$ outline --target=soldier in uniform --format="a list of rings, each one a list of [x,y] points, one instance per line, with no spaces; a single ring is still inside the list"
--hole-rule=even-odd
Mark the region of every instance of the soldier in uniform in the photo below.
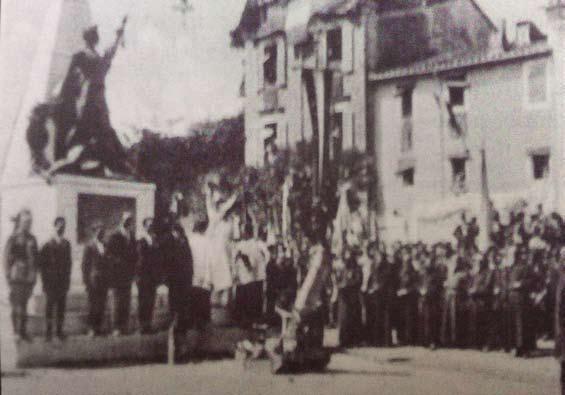
[[[14,220],[15,226],[14,231],[7,241],[5,248],[5,259],[4,263],[6,280],[9,287],[9,298],[12,310],[11,317],[15,335],[17,340],[31,341],[27,333],[27,306],[36,282],[37,274],[37,265],[38,255],[36,238],[31,234],[32,216],[30,210],[24,209],[18,213]]]
[[[86,288],[88,299],[88,324],[89,328],[88,335],[91,337],[102,334],[102,327],[106,306],[111,274],[111,269],[110,262],[106,254],[106,249],[104,243],[105,232],[102,224],[98,222],[92,225],[93,235],[92,240],[85,246],[82,263],[82,267],[83,281]]]
[[[109,239],[107,245],[107,253],[112,265],[112,281],[114,313],[113,324],[114,329],[113,333],[115,336],[127,334],[128,330],[130,314],[131,297],[132,285],[135,274],[138,259],[137,250],[137,242],[134,235],[134,222],[131,213],[124,213],[122,219],[120,227]]]
[[[145,233],[138,241],[138,264],[137,268],[138,308],[140,331],[143,334],[152,333],[152,328],[153,314],[156,297],[156,291],[159,284],[161,283],[163,274],[163,266],[162,251],[159,240],[157,238],[153,218],[146,218],[143,222]]]
[[[54,222],[55,234],[43,247],[40,252],[39,266],[44,292],[46,296],[46,341],[52,340],[53,320],[53,316],[56,310],[55,324],[57,337],[62,340],[65,338],[63,328],[66,304],[66,298],[70,285],[71,269],[72,265],[71,250],[71,246],[68,240],[64,238],[66,223],[64,217],[57,217]]]

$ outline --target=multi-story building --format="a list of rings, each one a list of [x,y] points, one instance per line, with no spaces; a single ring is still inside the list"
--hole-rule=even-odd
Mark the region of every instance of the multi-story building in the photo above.
[[[528,20],[517,24],[515,37],[507,37],[505,26],[497,27],[474,0],[273,0],[269,1],[249,0],[233,37],[234,44],[245,49],[245,86],[246,158],[248,165],[261,165],[265,157],[264,152],[272,142],[290,148],[299,141],[312,140],[319,149],[321,173],[325,162],[323,156],[339,150],[354,149],[374,156],[374,178],[371,196],[383,235],[389,239],[449,239],[451,226],[464,210],[476,215],[481,195],[481,149],[485,151],[489,190],[495,206],[503,211],[523,202],[532,206],[542,203],[545,210],[564,210],[562,171],[565,128],[564,101],[564,49],[565,5],[558,0],[549,1],[547,11],[548,23],[544,32]]]

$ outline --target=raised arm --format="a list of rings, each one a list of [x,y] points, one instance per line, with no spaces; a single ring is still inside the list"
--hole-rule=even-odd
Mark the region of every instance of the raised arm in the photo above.
[[[122,21],[122,24],[116,33],[116,38],[113,44],[106,52],[104,57],[108,64],[109,65],[112,61],[117,51],[118,47],[122,44],[124,35],[125,28],[127,23],[127,16],[125,16]]]
[[[236,192],[234,192],[227,201],[221,204],[218,211],[219,213],[219,217],[222,218],[225,216],[228,211],[232,208],[236,201],[240,193]]]

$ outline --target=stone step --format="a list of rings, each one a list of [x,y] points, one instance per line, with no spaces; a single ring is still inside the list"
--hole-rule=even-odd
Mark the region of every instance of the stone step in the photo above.
[[[168,332],[164,331],[153,335],[135,335],[115,337],[96,337],[76,336],[70,337],[64,342],[57,341],[47,342],[37,339],[31,343],[21,342],[17,343],[17,365],[21,368],[31,368],[65,366],[93,366],[102,364],[127,363],[166,362],[167,354]],[[189,353],[197,349],[209,355],[234,355],[237,343],[247,337],[247,333],[239,328],[218,328],[212,327],[202,335],[193,330],[187,333],[187,347]]]

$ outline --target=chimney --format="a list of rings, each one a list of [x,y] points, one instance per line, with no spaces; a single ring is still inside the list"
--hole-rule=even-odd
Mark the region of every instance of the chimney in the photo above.
[[[527,46],[531,44],[531,38],[532,22],[528,21],[517,22],[516,29],[516,38],[515,42],[516,46],[520,47]]]

